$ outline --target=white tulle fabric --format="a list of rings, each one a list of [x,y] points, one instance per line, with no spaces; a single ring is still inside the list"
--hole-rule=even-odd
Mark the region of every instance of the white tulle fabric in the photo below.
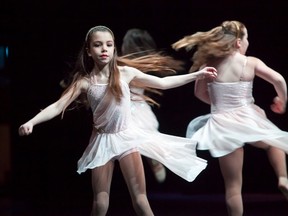
[[[207,165],[207,161],[196,156],[196,143],[190,139],[160,133],[156,131],[150,131],[142,130],[131,121],[131,113],[130,90],[127,83],[121,81],[121,86],[123,94],[122,101],[118,103],[107,89],[107,85],[95,84],[91,84],[87,93],[87,97],[93,111],[94,125],[89,144],[78,162],[78,173],[84,172],[88,169],[92,169],[103,165],[129,150],[136,148],[139,150],[140,154],[156,160],[160,162],[173,172],[191,183]],[[143,115],[138,110],[138,115]]]
[[[202,150],[209,150],[212,156],[216,157],[220,157],[230,153],[248,143],[253,143],[258,141],[262,141],[272,146],[278,147],[288,153],[288,132],[281,130],[269,120],[267,118],[264,111],[258,106],[254,104],[254,100],[252,94],[253,82],[249,82],[239,81],[241,82],[229,83],[225,83],[213,82],[208,85],[208,88],[211,101],[211,113],[206,115],[201,116],[191,121],[187,127],[186,136],[198,142],[197,149]]]

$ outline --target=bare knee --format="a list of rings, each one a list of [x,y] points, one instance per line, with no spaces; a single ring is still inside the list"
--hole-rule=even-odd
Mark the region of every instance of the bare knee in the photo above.
[[[98,194],[94,196],[93,202],[93,206],[91,216],[96,216],[106,215],[107,211],[108,211],[109,203],[109,195],[105,192],[101,192],[103,193],[98,193]]]

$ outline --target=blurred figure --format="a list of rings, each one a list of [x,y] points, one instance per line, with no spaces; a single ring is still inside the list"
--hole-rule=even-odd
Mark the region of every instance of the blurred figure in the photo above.
[[[155,115],[152,110],[151,105],[159,105],[148,96],[149,93],[152,93],[152,89],[146,89],[139,87],[133,86],[133,82],[130,86],[131,94],[131,102],[132,120],[142,129],[150,131],[158,131],[159,123]],[[121,50],[123,55],[127,56],[132,59],[138,57],[144,56],[148,54],[154,53],[157,49],[156,43],[150,34],[146,30],[134,28],[127,31],[123,39]],[[148,163],[152,170],[157,181],[160,183],[164,182],[166,178],[166,169],[162,164],[155,160],[146,157]],[[154,93],[161,94],[159,91],[153,90]]]

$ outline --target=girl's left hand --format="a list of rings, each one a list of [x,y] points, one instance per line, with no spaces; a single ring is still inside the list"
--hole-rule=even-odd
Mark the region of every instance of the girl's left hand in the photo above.
[[[213,67],[204,67],[204,68],[200,70],[198,76],[197,74],[197,79],[201,79],[210,78],[215,79],[217,76],[217,70]]]

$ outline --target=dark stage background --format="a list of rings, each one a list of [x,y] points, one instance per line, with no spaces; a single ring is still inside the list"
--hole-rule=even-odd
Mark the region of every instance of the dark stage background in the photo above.
[[[159,47],[182,59],[189,61],[189,56],[184,52],[174,53],[170,48],[171,44],[185,35],[191,34],[197,31],[206,31],[226,20],[240,20],[248,27],[250,45],[247,54],[259,57],[268,65],[278,71],[287,79],[287,49],[288,45],[287,16],[285,1],[235,1],[141,0],[49,1],[4,1],[0,4],[0,45],[9,47],[9,54],[5,61],[7,65],[0,70],[1,80],[1,123],[6,129],[0,142],[4,145],[9,157],[2,150],[2,155],[6,155],[3,180],[1,184],[1,194],[9,196],[23,209],[39,210],[42,216],[50,208],[86,209],[83,215],[89,215],[92,197],[90,182],[90,172],[78,175],[76,171],[77,162],[88,142],[91,126],[90,114],[84,109],[66,112],[63,121],[59,117],[35,127],[33,134],[28,137],[19,137],[17,131],[20,124],[25,122],[46,106],[58,99],[62,91],[59,83],[69,70],[82,44],[86,33],[90,27],[97,25],[106,25],[114,31],[118,48],[127,29],[136,27],[147,29],[155,39]],[[165,91],[163,96],[158,99],[162,107],[154,109],[160,123],[160,131],[169,134],[185,136],[186,127],[192,118],[209,112],[209,107],[194,97],[193,92],[194,83],[179,88]],[[154,179],[145,161],[148,193],[203,194],[223,194],[223,183],[217,160],[210,157],[209,152],[199,152],[198,155],[208,160],[208,166],[193,183],[189,183],[168,171],[166,181],[159,185]],[[264,151],[246,146],[245,151],[244,178],[243,193],[278,193],[277,182]],[[275,94],[272,86],[256,78],[254,88],[254,96],[257,104],[265,110],[272,121],[283,130],[288,130],[287,115],[277,115],[271,112],[269,107]],[[120,171],[117,165],[114,175],[111,196],[111,208],[120,200],[124,203],[123,208],[130,208],[129,196]]]

